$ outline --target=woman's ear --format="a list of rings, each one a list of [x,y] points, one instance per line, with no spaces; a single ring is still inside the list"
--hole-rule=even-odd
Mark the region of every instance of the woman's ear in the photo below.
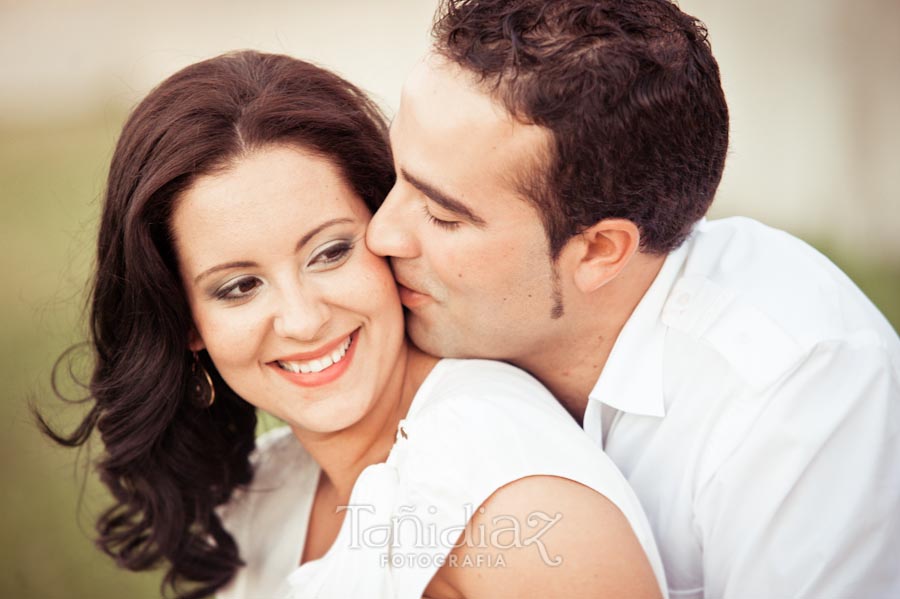
[[[614,279],[625,267],[637,251],[640,244],[640,233],[638,227],[631,221],[624,219],[603,219],[584,231],[574,239],[576,250],[573,278],[577,288],[584,293],[591,293]]]
[[[188,349],[194,352],[197,352],[205,349],[205,344],[196,327],[192,326],[189,331],[188,336]]]

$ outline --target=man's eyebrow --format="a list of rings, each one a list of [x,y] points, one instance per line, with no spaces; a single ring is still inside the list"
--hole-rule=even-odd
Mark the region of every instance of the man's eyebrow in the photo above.
[[[300,251],[304,245],[323,230],[336,225],[350,223],[354,222],[352,218],[345,217],[326,220],[303,235],[295,247],[295,253]],[[251,268],[259,265],[251,261],[236,261],[221,264],[210,268],[197,275],[194,280],[194,284],[197,284],[201,279],[219,271],[235,268]]]
[[[430,199],[445,209],[449,211],[462,216],[473,224],[480,227],[484,227],[486,222],[460,201],[452,198],[434,187],[422,181],[409,173],[404,169],[400,169],[402,177]]]

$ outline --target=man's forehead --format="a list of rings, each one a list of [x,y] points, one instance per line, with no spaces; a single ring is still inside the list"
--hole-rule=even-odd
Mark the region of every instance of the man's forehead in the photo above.
[[[478,211],[486,195],[497,194],[522,196],[523,181],[532,181],[546,165],[552,140],[549,130],[532,124],[523,123],[511,115],[502,104],[488,93],[472,73],[432,52],[421,59],[407,80],[401,96],[400,108],[391,125],[391,141],[399,174],[406,173],[468,204],[474,211]]]
[[[425,56],[415,67],[405,83],[398,112],[391,125],[393,138],[399,132],[406,142],[408,137],[415,137],[417,146],[427,142],[436,146],[451,145],[457,153],[466,148],[473,151],[510,153],[530,155],[546,155],[551,146],[551,133],[546,128],[523,122],[515,117],[477,81],[475,75],[442,57],[433,53]]]
[[[501,103],[493,97],[486,85],[480,83],[473,73],[439,55],[432,53],[424,56],[416,65],[406,80],[401,93],[400,115],[409,116],[441,115],[444,119],[436,119],[434,125],[445,123],[465,123],[475,126],[511,129],[517,122]]]

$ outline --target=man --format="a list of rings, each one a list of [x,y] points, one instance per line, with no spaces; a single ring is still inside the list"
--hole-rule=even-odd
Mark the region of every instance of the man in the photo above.
[[[391,133],[398,182],[371,223],[367,241],[372,250],[390,257],[408,315],[408,331],[415,344],[436,355],[506,359],[537,376],[617,463],[637,491],[657,535],[672,597],[900,597],[900,342],[895,332],[863,294],[828,260],[795,238],[747,219],[704,220],[722,173],[727,146],[728,116],[717,68],[702,25],[665,0],[450,0],[434,23],[435,46],[407,80]]]

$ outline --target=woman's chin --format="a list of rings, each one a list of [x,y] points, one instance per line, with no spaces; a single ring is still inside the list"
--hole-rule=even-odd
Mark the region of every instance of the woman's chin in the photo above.
[[[313,436],[330,435],[352,431],[366,416],[367,411],[352,411],[345,409],[341,413],[333,414],[322,413],[324,414],[307,415],[302,418],[294,418],[286,420],[296,436],[300,438]]]

